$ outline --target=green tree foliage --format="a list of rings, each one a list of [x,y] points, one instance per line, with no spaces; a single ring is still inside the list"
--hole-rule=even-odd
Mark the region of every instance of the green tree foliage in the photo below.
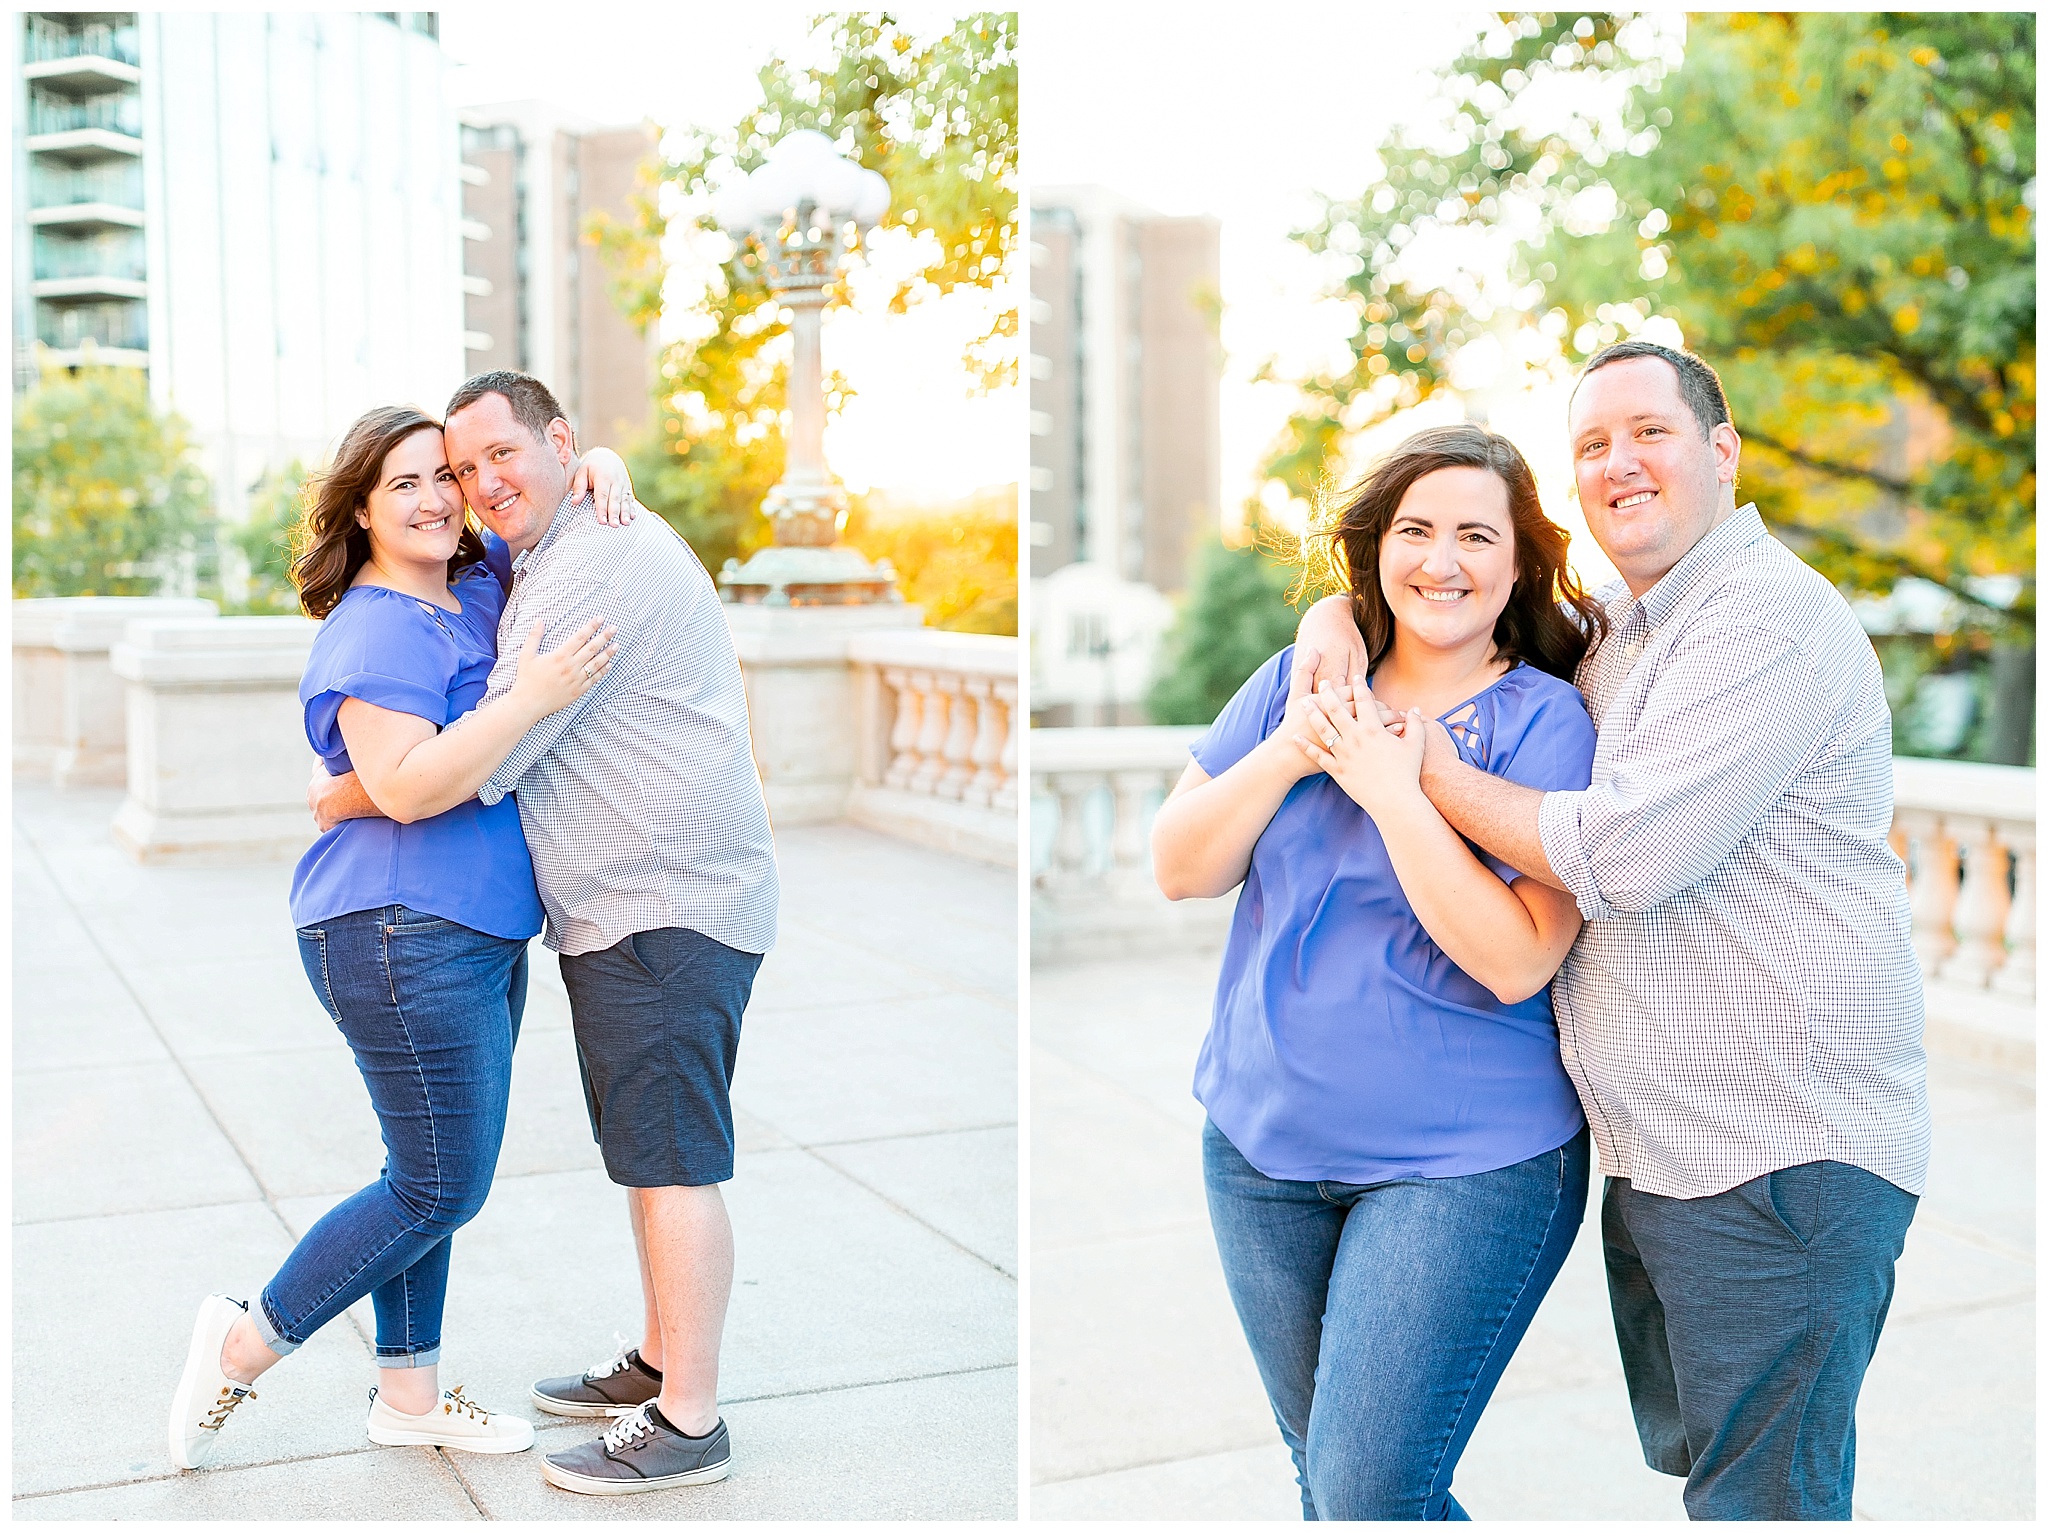
[[[854,498],[843,540],[873,560],[887,559],[897,571],[899,588],[907,601],[924,606],[926,626],[948,630],[1014,636],[1018,634],[1018,524],[1016,487],[1011,485],[979,492],[961,501],[923,506],[883,505],[874,495]]]
[[[296,458],[281,469],[266,472],[251,492],[247,522],[223,531],[243,555],[248,569],[246,595],[238,610],[252,614],[292,614],[300,610],[297,592],[289,580],[292,530],[299,518],[310,471]]]
[[[54,368],[16,402],[13,425],[13,590],[16,597],[154,594],[178,556],[200,550],[209,517],[210,483],[191,457],[186,425],[177,417],[152,408],[146,376],[138,369],[88,367],[70,375]]]
[[[1981,621],[2032,642],[2034,542],[2034,17],[2021,13],[1695,15],[1679,21],[1592,13],[1508,13],[1442,72],[1439,117],[1392,136],[1379,152],[1384,175],[1357,200],[1332,200],[1302,241],[1348,270],[1337,293],[1358,315],[1349,370],[1305,382],[1305,401],[1270,460],[1270,474],[1307,498],[1345,435],[1447,385],[1459,349],[1487,337],[1510,357],[1567,371],[1596,349],[1666,315],[1723,374],[1745,443],[1743,488],[1774,527],[1844,589],[1881,594],[1906,575],[1937,582],[1976,607]],[[1989,604],[1977,576],[2021,576],[2022,593],[2006,612]]]
[[[1290,563],[1280,562],[1259,546],[1265,538],[1235,549],[1213,539],[1197,548],[1186,598],[1162,646],[1158,668],[1147,698],[1147,714],[1155,724],[1208,724],[1257,668],[1292,641],[1299,615],[1289,601],[1299,573]]]
[[[1010,264],[1017,238],[1016,15],[983,13],[957,21],[943,35],[919,37],[889,13],[823,15],[812,22],[812,42],[824,62],[806,67],[777,56],[760,71],[761,102],[729,129],[677,131],[666,140],[673,158],[646,166],[630,219],[593,218],[590,230],[613,274],[615,301],[643,327],[659,320],[666,269],[660,246],[674,206],[700,230],[714,231],[708,195],[727,181],[757,168],[784,133],[805,128],[824,132],[846,154],[890,181],[893,206],[882,226],[927,236],[928,264],[890,297],[895,311],[965,288],[992,288]],[[627,455],[644,503],[678,527],[710,569],[768,539],[759,502],[782,473],[786,367],[772,352],[786,328],[761,279],[757,253],[741,248],[725,261],[705,293],[705,321],[664,352],[656,391],[661,420],[654,439]],[[1017,313],[1013,305],[970,347],[969,361],[986,387],[1014,381]],[[827,391],[830,410],[849,392],[840,380]],[[828,297],[834,307],[848,301],[843,282]]]

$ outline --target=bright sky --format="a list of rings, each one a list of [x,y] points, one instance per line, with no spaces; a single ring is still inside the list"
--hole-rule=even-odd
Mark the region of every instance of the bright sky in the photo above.
[[[1027,182],[1102,184],[1168,214],[1210,214],[1220,219],[1223,299],[1222,502],[1229,517],[1257,487],[1256,470],[1291,408],[1292,390],[1251,377],[1270,356],[1283,377],[1347,365],[1348,311],[1316,300],[1325,280],[1315,260],[1286,236],[1315,216],[1315,192],[1352,197],[1370,183],[1373,152],[1391,126],[1419,112],[1429,96],[1430,72],[1481,30],[1486,11],[1284,4],[1187,12],[1199,25],[1169,22],[1154,8],[1070,4],[1055,0],[1025,13],[1022,119]],[[1552,386],[1528,393],[1509,377],[1484,403],[1490,425],[1516,442],[1531,461],[1548,514],[1573,533],[1572,561],[1589,585],[1612,577],[1571,496],[1562,393]],[[1420,426],[1460,417],[1448,401],[1390,422],[1374,439],[1385,447]]]
[[[457,106],[526,99],[549,100],[600,125],[651,119],[664,127],[727,127],[759,100],[755,74],[773,53],[800,51],[810,10],[790,6],[674,4],[665,6],[583,5],[567,23],[558,10],[502,6],[449,9],[440,12],[442,47],[457,66],[450,78]],[[974,398],[960,362],[961,345],[985,325],[987,304],[974,294],[891,317],[863,297],[881,284],[856,285],[856,306],[828,317],[823,340],[825,366],[844,374],[857,396],[826,430],[828,463],[851,490],[885,489],[920,498],[950,497],[1017,478],[1024,442],[1021,390],[1013,388]],[[943,28],[947,13],[939,7],[912,5],[894,11],[915,32]]]

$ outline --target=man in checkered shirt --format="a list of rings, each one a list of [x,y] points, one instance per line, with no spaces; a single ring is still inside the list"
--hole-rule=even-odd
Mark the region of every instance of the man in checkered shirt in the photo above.
[[[546,943],[559,952],[591,1124],[611,1180],[626,1188],[645,1302],[643,1341],[602,1365],[534,1385],[534,1403],[555,1415],[617,1418],[602,1437],[544,1457],[542,1475],[560,1488],[590,1494],[621,1494],[723,1479],[731,1457],[716,1398],[720,1343],[733,1272],[732,1231],[718,1186],[732,1177],[734,1137],[729,1091],[743,1014],[760,961],[775,939],[778,884],[770,828],[752,754],[741,672],[715,587],[690,548],[659,518],[643,515],[627,528],[600,525],[590,502],[567,500],[578,461],[573,433],[557,401],[537,378],[503,370],[469,379],[450,400],[444,429],[449,461],[470,508],[511,548],[513,577],[499,625],[499,654],[482,707],[511,689],[524,636],[537,619],[554,643],[598,617],[617,628],[617,658],[591,691],[533,727],[478,792],[488,804],[515,790],[547,923]],[[337,778],[316,812],[328,819],[375,811],[374,804],[332,801],[355,791]]]
[[[1894,1267],[1925,1180],[1930,1141],[1921,988],[1902,869],[1886,843],[1893,811],[1889,719],[1876,655],[1841,595],[1774,538],[1734,495],[1740,447],[1717,375],[1697,356],[1645,342],[1622,342],[1589,360],[1572,399],[1570,425],[1579,498],[1594,536],[1623,578],[1600,593],[1611,625],[1577,677],[1600,734],[1588,789],[1545,794],[1463,765],[1440,726],[1429,729],[1421,786],[1446,819],[1489,853],[1576,898],[1587,924],[1552,986],[1563,1061],[1577,1088],[1608,1179],[1602,1219],[1611,1302],[1639,1435],[1650,1467],[1686,1478],[1685,1505],[1695,1519],[1847,1519],[1852,1507],[1855,1401],[1892,1297]],[[1322,602],[1303,621],[1296,689],[1365,672],[1363,647],[1342,596]]]

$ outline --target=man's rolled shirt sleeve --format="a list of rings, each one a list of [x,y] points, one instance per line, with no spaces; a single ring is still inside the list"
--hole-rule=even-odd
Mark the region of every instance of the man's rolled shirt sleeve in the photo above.
[[[1705,879],[1752,832],[1809,761],[1844,743],[1816,737],[1819,722],[1835,712],[1802,648],[1788,635],[1752,633],[1733,643],[1725,636],[1670,653],[1657,675],[1643,716],[1611,752],[1593,784],[1581,792],[1549,792],[1539,806],[1539,833],[1550,864],[1589,921],[1650,909]]]

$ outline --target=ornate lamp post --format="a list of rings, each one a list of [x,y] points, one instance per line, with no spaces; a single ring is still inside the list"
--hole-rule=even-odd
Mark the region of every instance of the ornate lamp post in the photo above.
[[[820,339],[825,293],[852,241],[886,214],[891,194],[883,177],[842,157],[823,134],[801,129],[780,139],[761,168],[720,191],[712,209],[720,225],[737,240],[757,243],[769,288],[776,301],[791,310],[794,351],[789,380],[790,431],[784,476],[763,501],[775,541],[746,561],[728,560],[719,578],[726,602],[776,607],[902,603],[888,562],[873,566],[857,550],[836,543],[846,517],[846,494],[827,470],[823,450],[824,405]]]

